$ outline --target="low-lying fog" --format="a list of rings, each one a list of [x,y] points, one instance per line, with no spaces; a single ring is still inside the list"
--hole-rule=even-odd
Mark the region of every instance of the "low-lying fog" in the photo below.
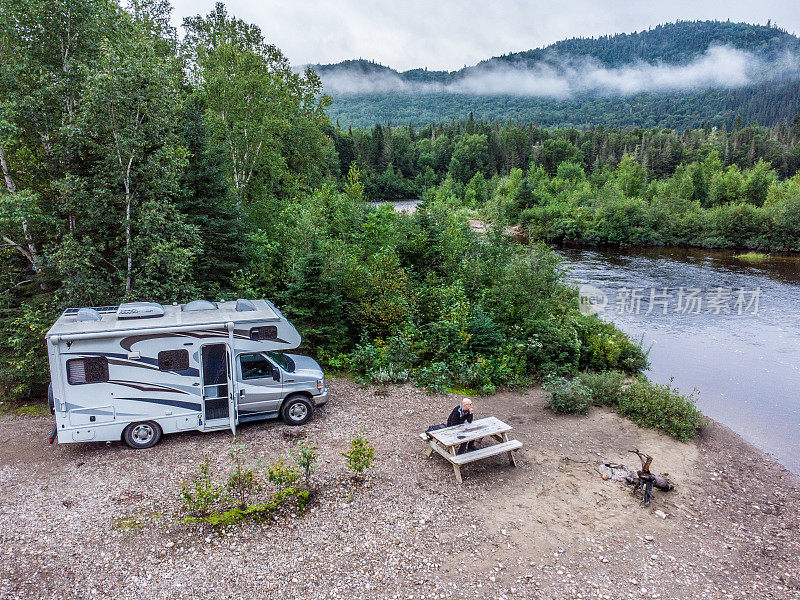
[[[760,82],[777,80],[800,75],[800,57],[788,51],[773,59],[767,60],[752,53],[725,46],[713,46],[704,54],[684,64],[671,64],[638,62],[619,67],[607,67],[595,60],[586,58],[574,58],[552,55],[533,65],[505,63],[495,60],[464,70],[446,84],[407,81],[402,75],[392,71],[365,74],[353,68],[341,67],[321,74],[326,92],[337,95],[401,92],[412,94],[431,93],[445,93],[475,95],[508,95],[559,98],[566,98],[579,93],[619,94],[628,95],[644,92],[674,91],[718,87],[738,87]]]

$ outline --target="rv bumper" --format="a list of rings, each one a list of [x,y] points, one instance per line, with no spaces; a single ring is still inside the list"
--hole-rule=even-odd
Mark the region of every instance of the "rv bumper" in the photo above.
[[[323,388],[322,393],[313,397],[313,400],[316,408],[324,405],[328,402],[328,392],[327,388]]]

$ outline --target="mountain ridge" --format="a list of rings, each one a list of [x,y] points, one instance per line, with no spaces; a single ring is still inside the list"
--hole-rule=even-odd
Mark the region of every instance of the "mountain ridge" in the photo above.
[[[630,33],[619,33],[593,37],[575,37],[562,40],[540,47],[487,58],[473,65],[450,71],[417,68],[400,71],[369,59],[349,59],[335,63],[306,65],[321,75],[343,68],[357,70],[365,75],[384,74],[395,74],[410,81],[433,81],[445,83],[474,70],[499,63],[523,64],[528,65],[548,59],[548,55],[563,57],[589,57],[599,61],[602,65],[612,67],[636,61],[676,64],[702,54],[715,45],[723,45],[764,55],[787,49],[800,50],[800,38],[784,29],[771,25],[757,25],[741,22],[719,21],[677,21]],[[684,42],[676,44],[676,40],[685,39],[690,33],[698,39],[693,48]],[[643,49],[650,49],[650,56],[644,56]]]
[[[536,123],[547,127],[596,125],[683,128],[730,125],[739,117],[744,121],[770,125],[800,113],[800,38],[779,27],[722,21],[677,21],[642,31],[587,38],[569,38],[539,48],[493,57],[455,71],[439,71],[420,68],[401,71],[364,58],[326,65],[309,65],[319,73],[326,91],[334,98],[328,114],[341,125],[370,127],[377,122],[426,124],[467,118],[471,112],[478,119]]]

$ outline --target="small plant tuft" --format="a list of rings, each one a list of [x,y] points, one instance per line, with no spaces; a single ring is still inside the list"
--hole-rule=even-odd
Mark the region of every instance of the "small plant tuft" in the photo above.
[[[251,496],[257,493],[260,489],[261,485],[253,469],[246,465],[243,455],[244,448],[243,444],[234,442],[228,453],[230,458],[233,463],[233,470],[229,476],[226,485],[226,491],[238,506],[243,509],[250,503]]]
[[[186,482],[182,483],[181,494],[184,504],[184,509],[190,516],[199,518],[207,516],[222,496],[222,490],[213,481],[213,473],[211,468],[210,459],[206,458],[200,465],[197,473],[190,482]]]

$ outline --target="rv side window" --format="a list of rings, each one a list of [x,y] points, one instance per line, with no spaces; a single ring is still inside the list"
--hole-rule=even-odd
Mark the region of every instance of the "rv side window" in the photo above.
[[[172,350],[162,351],[158,353],[158,367],[160,371],[181,371],[189,369],[189,355],[188,350],[183,349],[179,350]]]
[[[108,359],[102,355],[97,357],[90,357],[68,360],[66,364],[68,382],[73,385],[103,382],[107,382],[109,378]]]
[[[273,377],[274,367],[270,361],[260,354],[244,354],[240,356],[240,362],[242,377],[243,380],[254,379],[269,378]]]
[[[278,331],[276,326],[264,326],[262,327],[254,327],[250,329],[250,339],[254,341],[267,340],[273,340],[277,339],[277,335]]]

